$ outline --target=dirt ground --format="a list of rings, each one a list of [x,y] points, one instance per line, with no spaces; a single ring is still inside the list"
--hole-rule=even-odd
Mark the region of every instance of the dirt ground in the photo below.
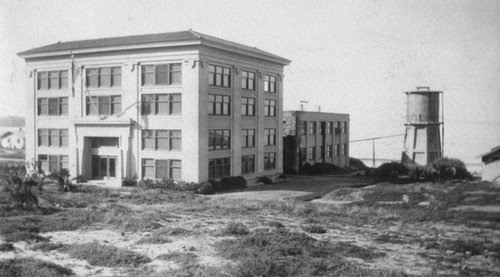
[[[383,276],[500,276],[500,203],[496,188],[488,186],[486,192],[482,184],[422,184],[394,185],[387,183],[372,184],[372,180],[329,177],[294,176],[286,183],[254,187],[241,191],[208,196],[198,195],[182,196],[184,200],[175,199],[167,192],[144,193],[134,189],[103,190],[96,188],[86,194],[68,193],[57,199],[41,196],[41,205],[79,212],[93,209],[100,217],[76,228],[60,227],[65,230],[40,231],[39,235],[52,244],[81,245],[94,242],[132,251],[150,258],[150,262],[137,266],[112,267],[95,265],[56,249],[47,251],[33,250],[34,246],[40,243],[32,240],[12,240],[13,251],[0,251],[0,260],[30,258],[48,261],[72,270],[76,276],[226,276],[239,275],[228,269],[236,267],[241,261],[226,257],[216,245],[222,241],[235,239],[235,235],[227,232],[228,228],[236,223],[245,226],[250,234],[264,230],[273,231],[276,224],[290,232],[303,233],[319,242],[346,243],[371,251],[375,258],[345,256],[348,262],[367,269],[380,270]],[[166,230],[168,235],[164,242],[141,243],[158,235],[158,230]],[[159,258],[170,254],[195,258],[195,264],[180,260]],[[7,215],[2,221],[13,224],[21,217]],[[218,274],[195,270],[201,268],[219,268]],[[5,236],[0,236],[0,244],[8,242]],[[311,231],[311,226],[323,231]]]

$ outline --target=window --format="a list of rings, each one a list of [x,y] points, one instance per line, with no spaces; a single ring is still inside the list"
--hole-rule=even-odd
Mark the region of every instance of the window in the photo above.
[[[38,90],[50,90],[63,89],[68,88],[68,70],[60,70],[58,71],[48,71],[38,72],[37,77],[37,86]]]
[[[264,130],[265,136],[265,146],[272,146],[276,145],[276,129],[266,129]]]
[[[93,88],[110,87],[121,87],[121,67],[103,67],[101,68],[90,68],[86,70],[86,81],[87,87]]]
[[[307,149],[305,148],[300,148],[299,153],[300,156],[299,157],[301,161],[306,161],[307,153]]]
[[[321,161],[322,160],[324,159],[324,155],[323,146],[319,146],[321,147],[318,147],[318,157]]]
[[[230,130],[215,130],[211,129],[210,131],[209,129],[209,151],[221,150],[225,150],[230,149]]]
[[[214,179],[219,179],[225,177],[229,177],[230,175],[230,166],[231,166],[229,157],[227,157],[223,158],[209,159],[209,179],[216,180]]]
[[[211,86],[224,87],[228,88],[231,87],[231,69],[227,67],[209,65],[209,85]]]
[[[254,91],[255,89],[255,73],[242,70],[242,89],[247,90]]]
[[[181,114],[182,107],[181,94],[143,94],[142,97],[142,115],[172,115]]]
[[[310,147],[309,150],[309,160],[316,160],[316,147]]]
[[[266,117],[275,117],[276,115],[276,100],[266,99],[265,102],[264,109],[264,113]]]
[[[38,160],[40,163],[40,169],[42,170],[46,173],[51,172],[51,173],[60,171],[62,169],[68,169],[69,167],[69,160],[67,155],[38,155]]]
[[[117,148],[119,145],[119,141],[118,137],[92,137],[91,140],[91,148],[111,147]]]
[[[312,135],[316,134],[316,122],[312,121],[309,124],[309,134]]]
[[[68,113],[68,98],[66,97],[61,97],[57,98],[38,98],[38,115],[57,115],[55,116],[63,115],[67,115]]]
[[[180,62],[175,64],[169,64],[147,65],[142,65],[142,85],[145,86],[181,84],[182,82],[182,71]]]
[[[341,133],[346,133],[348,122],[343,122],[342,125]]]
[[[181,150],[182,140],[181,130],[142,130],[142,149],[157,150],[166,150],[170,151],[175,150]]]
[[[38,146],[55,147],[67,147],[68,145],[68,129],[38,129]]]
[[[337,157],[339,156],[339,150],[340,146],[337,144],[336,146],[335,144],[334,152],[334,156]]]
[[[346,156],[347,150],[347,144],[342,144],[341,147],[341,154],[342,156]]]
[[[336,121],[338,122],[335,122],[335,132],[336,134],[340,133],[341,129],[340,126],[340,122]]]
[[[242,158],[242,174],[247,174],[256,172],[255,171],[255,155],[243,155]]]
[[[243,129],[242,132],[242,147],[244,148],[248,148],[255,147],[255,129]]]
[[[86,107],[87,115],[117,115],[121,113],[121,96],[94,96],[86,98]]]
[[[255,98],[251,98],[243,97],[241,99],[241,115],[246,116],[255,116]]]
[[[266,170],[270,170],[275,169],[276,165],[276,152],[272,152],[268,153],[264,153],[264,169]]]
[[[324,124],[326,123],[324,122],[317,122],[320,123],[316,125],[318,125],[318,134],[323,135],[324,135],[325,128],[324,130],[323,125]]]
[[[329,121],[331,122],[326,122],[326,133],[328,134],[332,134],[333,130],[333,122]]]
[[[208,106],[209,111],[209,115],[230,115],[230,97],[228,96],[218,95],[214,95],[210,94],[209,97],[209,108]]]
[[[163,178],[174,179],[181,179],[182,175],[181,160],[168,160],[142,159],[142,178],[155,178],[159,179]]]
[[[301,136],[305,136],[307,131],[306,127],[307,129],[306,122],[304,121],[300,121],[299,124],[299,133]]]
[[[275,93],[276,91],[276,76],[265,75],[264,78],[264,91],[266,92]]]
[[[332,153],[333,149],[332,145],[327,145],[327,158],[331,158],[332,157]]]

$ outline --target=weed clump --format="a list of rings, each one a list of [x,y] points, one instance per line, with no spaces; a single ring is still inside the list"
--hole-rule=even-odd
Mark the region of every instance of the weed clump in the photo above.
[[[5,243],[0,243],[0,252],[4,252],[13,251],[14,249],[14,247],[12,243],[7,242]]]
[[[302,228],[305,231],[309,233],[315,233],[322,234],[327,232],[327,230],[323,227],[319,225],[310,225]]]
[[[31,258],[23,258],[21,259],[10,259],[0,260],[0,276],[11,276],[15,277],[19,276],[67,276],[74,275],[74,272],[70,269],[60,266],[51,262],[48,262]]]
[[[197,263],[199,259],[197,255],[191,252],[183,252],[175,251],[167,254],[163,254],[156,257],[155,260],[160,260],[171,261],[184,265],[193,265]]]
[[[134,251],[126,250],[106,245],[102,245],[97,242],[93,242],[91,243],[80,244],[67,246],[62,248],[62,252],[66,252],[73,258],[86,260],[90,265],[110,267],[125,267],[132,266],[136,267],[143,264],[151,262],[150,258]]]
[[[234,235],[240,236],[249,234],[249,230],[248,227],[241,223],[234,222],[230,222],[226,227],[224,230],[224,232],[225,234]]]
[[[60,243],[41,242],[40,242],[31,247],[32,250],[37,251],[47,252],[62,248],[62,247],[66,246],[64,244]]]
[[[361,276],[374,274],[373,272],[351,263],[338,254],[339,249],[329,242],[321,242],[314,239],[303,233],[294,233],[280,229],[275,232],[260,230],[253,233],[239,238],[235,240],[225,240],[216,244],[216,248],[221,255],[227,258],[240,261],[231,274],[237,276],[309,276],[313,275],[320,276]]]

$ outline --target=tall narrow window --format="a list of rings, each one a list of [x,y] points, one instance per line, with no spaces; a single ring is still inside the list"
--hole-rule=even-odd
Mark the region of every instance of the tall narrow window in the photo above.
[[[276,165],[276,154],[275,152],[271,152],[269,153],[264,153],[264,169],[266,170],[270,170],[275,169]]]
[[[182,138],[181,131],[179,130],[170,130],[169,134],[170,146],[170,150],[181,150],[182,142]]]
[[[242,132],[242,147],[244,148],[248,148],[255,147],[255,129],[243,129]]]
[[[272,146],[276,145],[276,129],[266,129],[264,130],[265,136],[265,146]]]
[[[243,97],[241,99],[241,115],[246,116],[254,116],[255,114],[255,98],[251,98]]]
[[[267,99],[265,100],[264,111],[264,115],[267,117],[275,117],[276,115],[276,100]]]
[[[242,89],[247,90],[254,91],[255,89],[255,73],[253,72],[245,71],[243,70],[241,74],[242,78]]]
[[[242,174],[247,174],[256,172],[255,171],[255,155],[243,155],[242,158]]]
[[[316,123],[315,121],[311,121],[309,124],[309,134],[312,135],[316,134]]]
[[[275,93],[276,91],[276,76],[266,75],[264,77],[264,91],[266,92]]]

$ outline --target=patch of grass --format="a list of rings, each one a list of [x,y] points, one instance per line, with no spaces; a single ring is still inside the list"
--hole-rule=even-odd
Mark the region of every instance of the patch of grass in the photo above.
[[[60,243],[41,242],[40,242],[31,247],[32,250],[36,251],[40,251],[45,252],[52,251],[58,249],[60,249],[65,246],[64,244]]]
[[[29,258],[25,258],[21,259],[10,259],[0,260],[0,276],[10,276],[14,277],[29,276],[35,276],[40,277],[44,276],[48,277],[59,276],[67,276],[74,275],[74,272],[70,269],[63,267],[53,263],[35,259]]]
[[[150,235],[142,238],[136,243],[139,244],[158,244],[171,243],[172,241],[169,237],[171,234],[171,230],[167,228],[162,228],[155,231]]]
[[[302,227],[303,230],[309,233],[315,233],[322,234],[327,232],[326,228],[320,225],[310,225]]]
[[[4,252],[13,251],[15,249],[12,243],[7,242],[5,243],[0,243],[0,252]]]
[[[235,235],[240,236],[249,234],[249,230],[247,226],[242,223],[234,222],[230,222],[226,227],[223,232],[224,234]]]
[[[4,239],[9,242],[28,241],[40,242],[41,241],[45,241],[49,240],[35,233],[28,232],[24,231],[19,231],[21,232],[15,232],[9,233],[4,235]]]
[[[280,228],[284,228],[285,227],[281,222],[277,221],[272,221],[268,223],[270,227]]]
[[[53,207],[19,207],[7,205],[3,205],[5,206],[0,206],[0,217],[13,217],[18,216],[39,215],[50,215],[56,213],[60,211],[61,210]]]
[[[369,270],[347,261],[339,253],[342,249],[327,241],[318,241],[302,233],[294,233],[280,229],[276,232],[258,231],[236,239],[221,241],[214,246],[223,257],[238,261],[237,265],[231,273],[231,276],[367,276],[388,276],[387,272],[380,272],[376,270]],[[342,245],[342,247],[349,247],[348,253],[366,258],[367,254],[352,246]]]
[[[470,251],[471,255],[475,255],[482,254],[487,248],[481,243],[476,242],[471,240],[466,241],[462,240],[447,240],[440,244],[440,250],[445,251],[450,250],[456,253],[460,253],[465,254],[465,253]]]
[[[388,243],[399,244],[406,243],[407,241],[395,235],[382,234],[373,240],[379,243]]]
[[[134,251],[126,250],[111,246],[106,245],[102,245],[96,242],[72,245],[61,248],[63,252],[67,252],[73,258],[86,260],[89,264],[94,266],[117,267],[125,267],[132,266],[136,267],[143,264],[151,262],[150,258]]]
[[[185,252],[175,251],[169,253],[160,255],[155,258],[155,260],[159,260],[172,261],[182,265],[196,264],[197,263],[199,259],[197,255],[191,252]]]
[[[373,250],[354,245],[350,243],[346,242],[340,242],[336,244],[335,244],[332,250],[344,257],[351,257],[358,258],[369,261],[375,259],[386,256],[386,254],[384,253],[378,252],[374,252]]]

